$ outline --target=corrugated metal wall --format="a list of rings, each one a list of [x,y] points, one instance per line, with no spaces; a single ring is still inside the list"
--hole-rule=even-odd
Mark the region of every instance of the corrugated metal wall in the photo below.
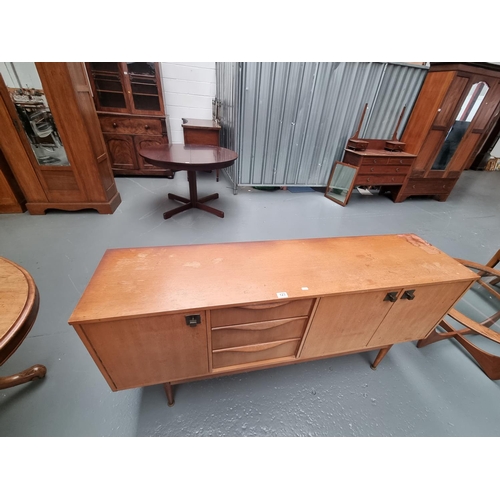
[[[235,186],[241,185],[290,186],[294,185],[325,186],[334,161],[341,160],[346,142],[356,129],[365,102],[369,105],[361,132],[361,137],[390,138],[404,105],[407,109],[399,130],[401,135],[426,74],[428,68],[394,63],[339,63],[331,62],[309,63],[217,63],[217,96],[221,101],[222,145],[238,152],[239,158],[232,168],[226,171]]]

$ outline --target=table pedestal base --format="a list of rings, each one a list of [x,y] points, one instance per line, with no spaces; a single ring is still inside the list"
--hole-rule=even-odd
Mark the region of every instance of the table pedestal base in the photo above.
[[[216,199],[220,196],[217,193],[198,199],[196,177],[196,171],[187,171],[190,193],[190,199],[185,198],[171,193],[167,194],[169,199],[184,203],[184,205],[182,206],[168,211],[163,214],[163,219],[168,219],[177,214],[192,208],[200,209],[213,214],[224,219],[224,212],[204,204],[205,202]]]

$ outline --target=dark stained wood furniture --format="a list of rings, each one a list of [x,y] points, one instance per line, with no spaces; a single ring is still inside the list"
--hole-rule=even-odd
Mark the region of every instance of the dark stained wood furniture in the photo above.
[[[169,143],[169,123],[165,113],[162,91],[160,65],[152,62],[87,62],[86,66],[94,95],[94,100],[107,149],[111,160],[114,176],[127,175],[165,176],[173,179],[173,173],[168,169],[150,164],[137,153],[140,149]]]
[[[33,279],[29,273],[20,266],[0,256],[0,366],[4,364],[17,349],[28,334],[32,327],[37,316],[39,305],[39,294]],[[46,373],[46,367],[37,364],[15,375],[0,377],[0,390],[22,384],[37,378],[43,378]]]
[[[57,125],[57,130],[65,149],[68,162],[64,165],[51,163],[50,156],[46,162],[40,165],[10,94],[0,74],[0,147],[27,201],[26,206],[30,214],[42,215],[48,209],[57,209],[71,211],[90,208],[104,214],[113,213],[121,201],[113,176],[83,63],[73,62],[71,63],[35,63],[36,70],[43,87],[44,96],[50,106],[51,118]]]
[[[208,145],[219,146],[221,125],[214,120],[190,119],[182,118],[182,124],[184,140],[184,145]],[[216,181],[219,182],[219,171],[217,168],[216,173]]]
[[[493,354],[482,349],[464,335],[479,335],[496,343],[500,344],[500,272],[492,268],[498,263],[500,256],[500,249],[485,266],[477,263],[461,259],[455,259],[460,263],[477,273],[479,279],[453,308],[448,312],[447,316],[428,337],[419,341],[417,347],[421,348],[438,341],[448,338],[454,338],[464,347],[488,377],[493,380],[500,380],[500,356]]]
[[[354,136],[349,139],[344,153],[343,162],[359,167],[354,183],[355,186],[397,186],[403,184],[416,157],[417,156],[404,151],[405,143],[397,140],[397,132],[406,108],[403,108],[392,136],[390,140],[380,139],[359,139],[359,134],[366,111],[368,105],[365,105],[361,117],[360,122]]]
[[[138,152],[150,163],[165,168],[170,168],[174,171],[179,170],[186,170],[189,183],[189,199],[171,193],[167,194],[169,199],[179,201],[185,205],[168,211],[163,214],[164,219],[168,219],[174,215],[192,208],[198,208],[223,218],[224,212],[204,204],[208,201],[219,198],[217,193],[198,199],[196,176],[197,171],[215,168],[225,168],[233,164],[237,157],[237,153],[231,150],[216,146],[184,145],[172,145],[158,146],[142,149]]]
[[[414,234],[273,241],[107,250],[69,320],[113,391],[164,383],[169,404],[174,404],[172,386],[180,383],[358,352],[381,350],[372,367],[377,365],[393,344],[425,338],[476,280],[476,274]]]
[[[400,202],[413,195],[421,195],[432,196],[440,201],[445,201],[456,184],[463,170],[469,168],[498,120],[500,111],[500,66],[486,63],[432,63],[408,122],[401,140],[406,143],[405,151],[417,157],[411,166],[409,175],[401,185],[389,188],[394,202]]]
[[[22,213],[26,211],[26,200],[1,150],[0,151],[0,213]]]

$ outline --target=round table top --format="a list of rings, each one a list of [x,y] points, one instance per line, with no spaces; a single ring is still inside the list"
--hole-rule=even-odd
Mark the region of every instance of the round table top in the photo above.
[[[139,154],[154,166],[170,168],[174,170],[200,170],[225,168],[231,165],[238,157],[237,153],[231,150],[217,146],[201,145],[190,145],[175,144],[171,145],[164,145],[152,146],[145,148],[139,150]]]
[[[0,352],[5,348],[9,353],[13,352],[28,333],[35,318],[38,311],[38,293],[32,277],[23,268],[12,262],[0,256]],[[0,365],[4,360],[4,351],[0,355]]]

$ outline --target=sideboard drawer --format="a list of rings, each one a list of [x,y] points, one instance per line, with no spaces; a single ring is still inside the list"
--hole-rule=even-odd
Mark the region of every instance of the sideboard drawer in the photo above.
[[[214,369],[219,368],[251,363],[261,361],[293,356],[295,355],[299,346],[300,340],[283,340],[274,342],[238,347],[215,351],[213,353],[212,365]]]
[[[234,307],[230,308],[213,310],[211,312],[211,324],[212,328],[222,326],[234,325],[257,322],[276,319],[297,317],[309,315],[313,304],[313,299],[305,299],[301,300],[284,301]]]
[[[124,134],[156,135],[162,135],[162,125],[160,119],[150,118],[135,118],[107,116],[100,116],[99,119],[101,127],[103,133]]]
[[[355,181],[356,185],[392,185],[390,184],[399,185],[403,183],[407,175],[392,175],[388,174],[380,175],[374,174],[376,175],[357,175],[356,179]]]
[[[282,319],[249,324],[220,327],[212,330],[212,349],[216,350],[219,349],[284,340],[300,339],[304,332],[308,320],[307,316],[302,318]]]

